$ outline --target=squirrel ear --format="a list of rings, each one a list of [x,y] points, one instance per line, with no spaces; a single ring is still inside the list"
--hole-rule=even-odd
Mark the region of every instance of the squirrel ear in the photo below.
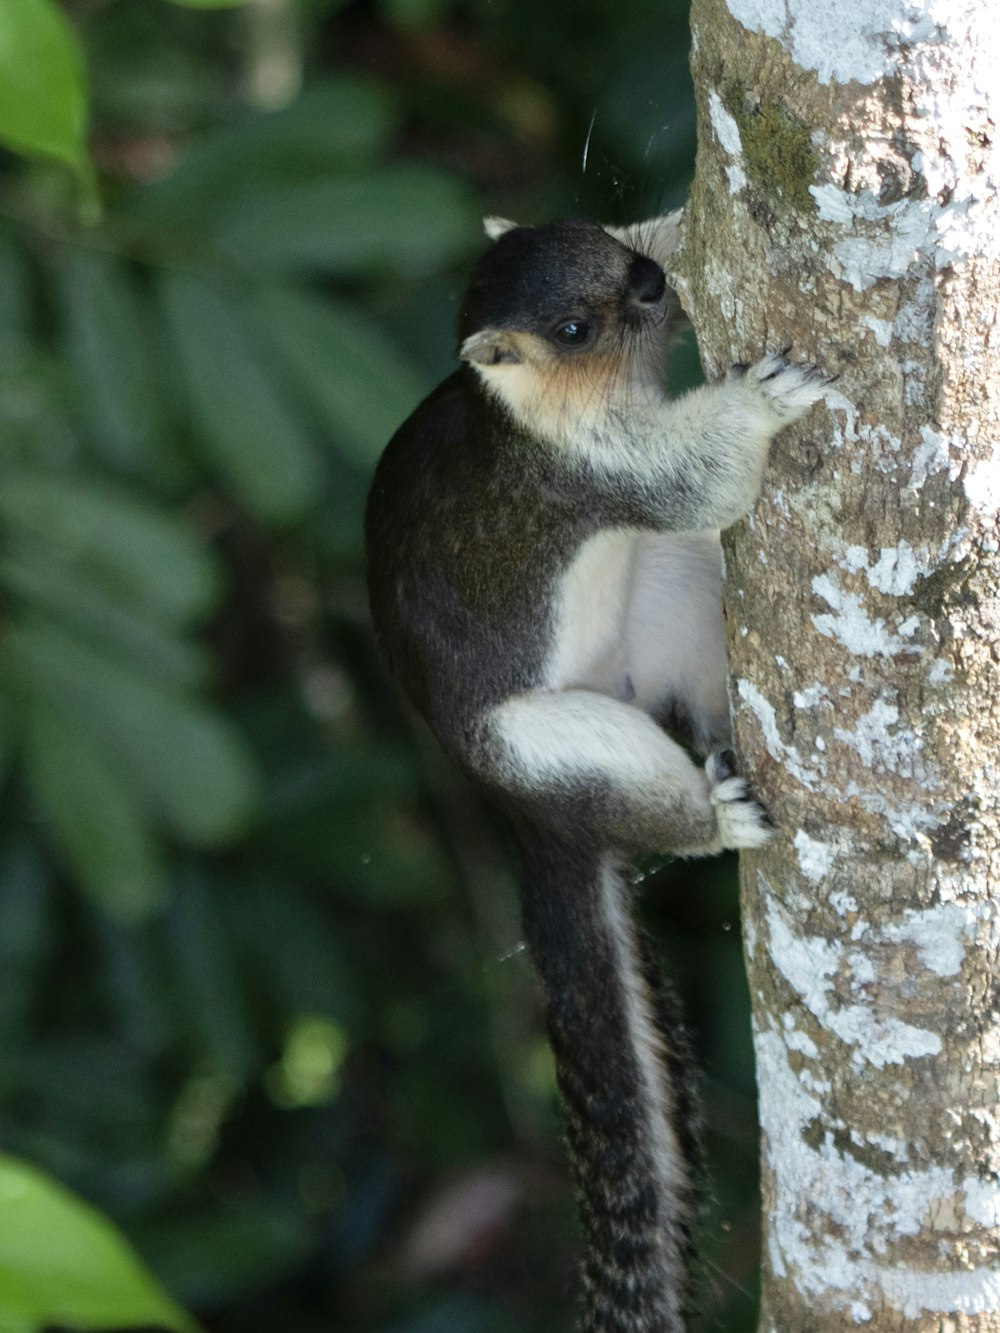
[[[520,364],[521,358],[510,334],[503,330],[487,328],[479,331],[466,338],[461,345],[459,354],[462,360],[485,366],[495,366],[503,363]]]
[[[493,242],[508,231],[516,228],[518,224],[511,220],[495,216],[485,216],[483,220],[483,225],[486,236]]]

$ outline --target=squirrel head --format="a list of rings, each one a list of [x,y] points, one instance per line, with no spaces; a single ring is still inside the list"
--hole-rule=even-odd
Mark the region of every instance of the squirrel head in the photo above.
[[[537,413],[554,409],[568,425],[576,403],[592,410],[596,402],[612,403],[641,389],[662,389],[665,375],[665,347],[677,305],[659,264],[595,224],[574,220],[527,228],[490,217],[485,226],[494,243],[477,264],[461,308],[459,331],[461,358],[473,366],[487,386],[530,429],[546,429]]]

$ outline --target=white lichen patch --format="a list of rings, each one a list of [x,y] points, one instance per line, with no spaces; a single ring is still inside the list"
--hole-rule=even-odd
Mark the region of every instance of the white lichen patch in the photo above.
[[[782,763],[788,773],[809,790],[816,790],[825,774],[825,762],[822,756],[817,756],[812,764],[806,762],[795,746],[785,744],[779,734],[775,709],[754,683],[744,679],[736,681],[736,694],[752,710],[760,727],[765,746],[771,756]]]
[[[991,1228],[1000,1228],[1000,1181],[995,1178],[987,1180],[970,1177],[961,1182],[965,1198],[965,1212],[980,1225]]]
[[[828,780],[828,760],[825,741],[818,738],[808,759],[804,758],[798,747],[782,740],[775,709],[753,682],[740,678],[735,685],[736,697],[754,713],[768,755],[783,765],[786,772],[808,790],[823,793],[831,799],[856,803],[864,810],[883,819],[896,837],[907,842],[918,841],[929,831],[939,827],[949,812],[946,804],[928,801],[925,783],[913,801],[892,800],[881,786],[863,790],[855,780],[836,790]],[[876,703],[867,715],[863,715],[853,731],[842,727],[834,738],[878,759],[881,771],[893,771],[905,776],[907,767],[917,774],[920,747],[915,741],[915,733],[907,729],[888,730],[899,720]],[[812,707],[822,700],[821,687],[810,687],[794,696],[797,707]],[[887,638],[881,631],[878,643],[884,647]],[[849,698],[851,690],[845,689],[839,693]],[[897,639],[898,646],[904,646],[905,640]]]
[[[833,6],[817,5],[814,0],[727,0],[730,12],[744,27],[785,41],[796,62],[805,69],[814,70],[821,83],[851,81],[870,85],[890,71],[900,44],[933,39],[937,28],[931,16],[917,7],[904,7],[905,19],[901,21],[899,0],[845,0]]]
[[[936,226],[947,208],[928,198],[898,200],[881,205],[872,189],[848,192],[830,183],[808,187],[815,200],[820,218],[851,231],[851,235],[834,243],[833,251],[840,276],[857,291],[866,290],[880,280],[899,278],[908,273],[915,260],[934,246]],[[882,346],[888,345],[891,329],[886,323]],[[942,252],[941,265],[955,257],[949,253],[946,259]]]
[[[950,809],[947,803],[935,802],[930,804],[924,795],[910,802],[902,803],[892,801],[881,791],[864,790],[853,780],[840,793],[845,800],[855,800],[868,813],[882,817],[895,836],[905,843],[920,843],[924,835],[945,823]]]
[[[793,1016],[787,1012],[782,1015],[783,1034],[786,1046],[814,1060],[818,1059],[820,1055],[819,1049],[811,1038],[796,1027]]]
[[[812,838],[800,829],[792,840],[798,857],[800,869],[805,877],[814,883],[820,883],[829,873],[834,863],[835,857],[835,850],[827,844]]]
[[[908,649],[914,651],[898,633],[888,629],[885,619],[871,616],[858,595],[842,589],[834,575],[824,574],[812,578],[812,589],[831,607],[831,612],[810,615],[811,622],[823,636],[837,640],[850,652],[861,657],[890,656]]]
[[[854,1048],[859,1060],[883,1069],[887,1064],[902,1064],[908,1059],[941,1053],[940,1035],[877,1011],[867,989],[876,977],[869,958],[822,938],[796,933],[788,913],[772,898],[765,908],[769,930],[769,952],[774,965],[823,1028]],[[842,1004],[835,997],[835,978],[841,991],[846,987],[858,1002]]]
[[[974,1308],[972,1303],[990,1299],[986,1270],[962,1273],[963,1281],[950,1286],[951,1274],[919,1273],[890,1261],[897,1242],[919,1234],[930,1219],[961,1210],[961,1194],[950,1169],[934,1166],[883,1174],[836,1145],[833,1134],[846,1126],[832,1118],[808,1085],[805,1068],[797,1073],[788,1058],[788,1029],[766,1028],[755,1033],[765,1160],[770,1169],[773,1192],[768,1241],[769,1259],[776,1274],[789,1277],[806,1300],[819,1297],[864,1323],[873,1308],[894,1308],[909,1314],[924,1308],[956,1312]],[[898,1165],[914,1158],[907,1145],[897,1138],[864,1135],[866,1141],[890,1154]],[[828,1127],[817,1143],[816,1127]],[[817,1211],[829,1221],[817,1225]],[[932,1304],[932,1293],[941,1300]]]
[[[944,1312],[972,1316],[1000,1312],[1000,1271],[984,1267],[965,1271],[930,1273],[921,1270],[900,1266],[876,1270],[876,1281],[890,1302],[905,1318],[916,1319],[926,1312]]]
[[[891,1135],[867,1130],[863,1134],[852,1128],[850,1132],[851,1141],[860,1146],[871,1145],[890,1156],[897,1162],[905,1163],[909,1160],[911,1155],[909,1147],[905,1141]]]
[[[880,280],[898,278],[907,274],[911,267],[933,244],[935,218],[943,211],[927,200],[899,201],[882,207],[878,205],[871,191],[863,191],[857,198],[860,206],[854,217],[869,220],[872,224],[869,235],[854,235],[835,244],[834,253],[842,268],[844,277],[856,291],[866,290]]]
[[[957,975],[965,958],[965,939],[972,932],[973,924],[966,910],[957,904],[942,904],[929,909],[907,911],[902,922],[882,927],[878,933],[879,938],[891,943],[909,943],[915,946],[920,960],[924,967],[942,978]]]
[[[736,194],[747,186],[747,178],[742,165],[743,151],[738,124],[715,90],[709,90],[709,107],[712,126],[721,145],[732,161],[725,169],[730,193]]]
[[[868,770],[875,773],[890,772],[907,777],[919,777],[925,786],[940,785],[929,776],[922,759],[923,739],[913,728],[901,726],[898,706],[885,694],[881,694],[867,711],[859,716],[851,729],[834,727],[833,735],[837,740],[855,750]]]
[[[859,910],[858,902],[854,896],[842,890],[836,890],[828,895],[828,901],[833,909],[838,915],[843,916],[850,914],[856,914]]]
[[[971,506],[985,517],[995,517],[1000,510],[1000,444],[994,444],[992,454],[987,458],[978,460],[969,467],[963,478],[963,484],[966,496]]]
[[[824,392],[824,401],[831,415],[832,426],[828,447],[835,452],[847,447],[860,445],[862,449],[852,448],[850,465],[852,473],[859,475],[868,468],[895,475],[899,469],[904,450],[902,440],[882,424],[873,424],[861,419],[857,408],[842,391],[829,386]],[[839,473],[833,473],[833,482],[839,482]]]
[[[888,347],[891,341],[893,325],[890,321],[879,319],[870,315],[862,315],[862,323],[873,332],[877,345],[881,347]]]
[[[793,703],[796,708],[807,712],[817,707],[822,703],[829,700],[829,692],[826,686],[818,683],[804,688],[793,693]]]
[[[927,425],[923,425],[920,429],[921,442],[913,449],[910,459],[911,471],[907,489],[918,491],[922,488],[928,477],[945,470],[952,472],[953,451],[947,438]]]
[[[912,592],[918,580],[928,575],[933,569],[929,551],[926,546],[915,548],[903,538],[894,547],[881,547],[875,564],[870,563],[870,554],[866,547],[855,545],[847,546],[841,566],[850,573],[864,572],[870,585],[881,592],[896,596],[903,596]]]
[[[900,368],[903,375],[903,391],[904,403],[908,406],[923,404],[927,395],[927,369],[923,362],[911,359],[901,361]]]

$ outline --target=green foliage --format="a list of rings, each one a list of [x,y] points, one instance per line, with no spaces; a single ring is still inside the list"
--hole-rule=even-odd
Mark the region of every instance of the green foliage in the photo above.
[[[38,1171],[12,1158],[0,1156],[0,1196],[5,1221],[0,1233],[0,1327],[13,1333],[28,1333],[52,1323],[68,1321],[85,1330],[140,1324],[154,1324],[183,1333],[194,1333],[195,1325],[163,1292],[132,1253],[120,1234],[103,1217]]]
[[[83,64],[76,36],[55,0],[6,0],[0,18],[0,140],[17,151],[51,156],[80,170],[86,161],[85,137],[87,102]]]
[[[571,1323],[565,1300],[576,1242],[532,980],[520,953],[518,907],[502,844],[487,815],[425,745],[385,679],[366,624],[360,522],[370,469],[394,428],[453,363],[454,304],[486,210],[527,219],[588,212],[616,222],[680,202],[694,142],[680,0],[524,6],[475,0],[282,0],[268,6],[146,0],[0,0],[0,216],[0,912],[0,1135],[16,1158],[0,1168],[0,1196],[16,1190],[32,1213],[0,1208],[0,1331],[191,1325],[122,1249],[118,1226],[171,1296],[218,1332],[555,1333]],[[669,921],[694,999],[707,965],[735,1015],[743,1003],[739,956],[713,874]],[[733,1089],[713,1091],[730,1229],[705,1254],[739,1279],[752,1268],[752,1211],[734,1184],[753,1174],[754,1149],[719,1111]],[[708,1062],[746,1063],[729,1021],[705,1024]],[[751,1325],[752,1303],[738,1298],[720,1316],[732,1333]],[[91,160],[98,165],[101,207],[80,218]],[[23,1162],[35,1162],[89,1202],[82,1205]],[[420,1238],[452,1237],[435,1258]]]

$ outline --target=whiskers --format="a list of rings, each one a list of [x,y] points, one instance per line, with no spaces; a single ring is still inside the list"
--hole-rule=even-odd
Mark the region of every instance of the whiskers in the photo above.
[[[583,147],[582,155],[581,174],[586,175],[590,146],[598,109],[595,105],[588,127]]]

